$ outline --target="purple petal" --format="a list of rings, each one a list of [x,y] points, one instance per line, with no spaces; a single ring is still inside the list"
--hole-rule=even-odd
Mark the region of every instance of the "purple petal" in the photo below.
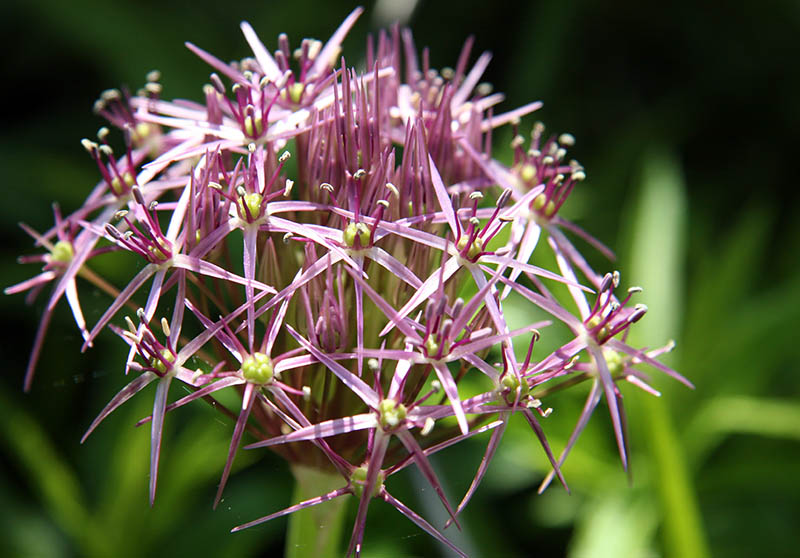
[[[231,529],[231,532],[237,532],[269,521],[276,518],[293,513],[300,510],[325,502],[349,493],[349,490],[346,486],[335,490],[323,495],[309,499],[284,509],[280,511],[238,526]]]
[[[468,432],[468,424],[466,418],[458,392],[456,384],[447,366],[441,362],[433,362],[432,364],[439,380],[444,390],[447,395],[462,433],[465,434]]]
[[[600,389],[599,383],[595,380],[578,421],[564,449],[559,456],[558,463],[559,468],[563,465],[569,453],[587,424],[589,419],[600,400],[602,393]],[[555,473],[554,469],[544,478],[537,492],[540,494],[550,485]]]
[[[401,513],[422,529],[452,550],[459,556],[463,558],[468,558],[466,554],[459,549],[441,533],[421,517],[403,503],[392,496],[384,489],[380,495],[385,501],[397,509]]]
[[[619,451],[622,463],[624,469],[627,470],[627,461],[626,446],[622,426],[622,422],[615,385],[601,348],[595,345],[591,344],[586,347],[595,361],[599,375],[599,379],[602,384],[610,414]]]
[[[157,483],[158,467],[163,429],[163,424],[168,393],[170,383],[172,379],[172,375],[166,375],[158,382],[153,411],[153,419],[151,425],[151,446],[150,469],[150,506],[153,507],[155,496]]]
[[[290,326],[287,324],[285,327],[294,338],[310,353],[329,368],[342,382],[365,402],[370,408],[376,408],[380,402],[377,393],[359,378],[313,346]]]
[[[369,428],[373,428],[377,426],[377,419],[373,413],[367,413],[347,417],[328,420],[321,423],[304,427],[285,435],[275,437],[248,445],[244,449],[253,449],[272,446],[280,444],[301,441],[318,439],[340,434]]]
[[[460,528],[454,512],[444,493],[440,482],[430,462],[421,447],[411,433],[406,430],[399,430],[396,434],[408,451],[414,456],[414,460],[417,466],[439,497],[454,523]]]
[[[239,446],[243,432],[249,416],[255,396],[255,386],[249,382],[245,388],[242,398],[242,404],[240,413],[235,426],[229,449],[229,453],[227,459],[218,488],[212,509],[216,509],[222,497],[223,491],[230,473],[234,457]]]
[[[83,351],[88,347],[99,332],[125,303],[129,300],[138,289],[143,284],[158,270],[158,266],[154,264],[148,264],[141,270],[137,274],[119,294],[94,327],[90,333],[82,348]]]

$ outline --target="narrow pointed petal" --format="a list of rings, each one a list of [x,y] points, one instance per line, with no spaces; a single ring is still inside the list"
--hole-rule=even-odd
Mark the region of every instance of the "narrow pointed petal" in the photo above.
[[[557,263],[563,276],[573,282],[577,284],[577,279],[571,267],[556,242],[550,237],[548,242],[556,257]],[[586,320],[592,312],[584,294],[581,290],[570,284],[566,284],[568,289],[579,310],[580,316],[582,320]]]
[[[100,423],[112,412],[158,377],[157,375],[151,372],[145,372],[132,381],[116,394],[112,399],[95,419],[81,439],[80,443],[84,443],[87,438]]]
[[[487,68],[492,56],[489,52],[484,52],[467,75],[459,88],[453,96],[452,103],[455,107],[464,103],[469,97],[479,82],[481,77]]]
[[[281,78],[282,74],[276,62],[264,45],[248,22],[242,21],[240,27],[264,74],[270,81],[275,82]]]
[[[602,393],[599,383],[595,380],[578,421],[564,449],[559,456],[558,463],[559,468],[563,465],[569,453],[584,429],[600,400]],[[555,470],[551,470],[542,482],[538,490],[539,495],[548,487],[555,475]]]
[[[448,513],[452,521],[460,528],[455,513],[445,495],[440,482],[430,462],[421,447],[411,433],[407,430],[397,431],[396,435],[401,441],[408,451],[414,456],[414,460],[423,475],[437,494]]]
[[[411,286],[415,289],[421,288],[422,282],[411,270],[381,248],[373,247],[369,252],[369,257]]]
[[[254,348],[255,320],[254,316],[255,308],[253,282],[255,278],[255,268],[257,259],[256,244],[259,229],[255,226],[249,226],[244,228],[243,233],[243,262],[245,277],[247,281],[245,287],[247,304],[247,334],[249,351],[252,353]]]
[[[23,387],[25,392],[29,392],[31,388],[36,366],[38,362],[42,347],[52,316],[52,310],[46,309],[42,315],[36,332],[33,346],[31,352],[26,370]]]
[[[43,285],[55,279],[58,275],[57,273],[51,270],[47,270],[33,277],[14,285],[4,289],[4,294],[9,295],[16,294],[23,292],[39,285]]]
[[[691,389],[695,389],[694,384],[674,370],[647,355],[645,352],[635,349],[624,343],[616,339],[611,339],[605,343],[606,345],[618,351],[622,352],[640,360],[645,363],[665,373],[671,377],[682,383]]]
[[[456,221],[456,217],[452,202],[432,157],[429,155],[428,163],[430,168],[431,180],[434,190],[440,206],[446,218],[454,239],[457,234],[459,229],[458,225]]]
[[[88,332],[86,328],[86,323],[81,309],[75,280],[74,279],[68,283],[65,290],[65,294],[69,305],[72,311],[73,317],[80,330],[84,340],[88,339]]]
[[[372,449],[367,468],[367,473],[363,490],[359,502],[358,510],[346,556],[350,556],[354,552],[357,557],[360,556],[361,546],[364,534],[367,512],[369,504],[373,497],[373,490],[378,478],[387,447],[391,437],[378,428],[375,433]]]
[[[523,235],[517,251],[516,260],[522,263],[528,263],[533,252],[537,246],[541,231],[541,227],[537,224],[533,222],[529,222],[525,227]],[[522,269],[516,268],[511,271],[508,279],[512,282],[516,281],[519,276],[522,272]],[[511,291],[511,287],[506,285],[501,296],[501,300],[506,298]]]
[[[432,363],[432,364],[452,407],[460,429],[463,435],[468,432],[468,424],[466,418],[458,392],[456,384],[449,370],[445,364],[440,362]]]
[[[84,351],[88,347],[99,332],[133,295],[158,269],[158,266],[154,264],[148,264],[141,270],[137,274],[119,294],[99,320],[90,333],[82,348]]]
[[[361,353],[364,347],[364,319],[363,296],[361,285],[357,282],[354,284],[356,307],[356,322],[357,344],[357,375],[361,378],[363,370],[363,357]],[[358,257],[357,261],[359,265],[359,272],[363,274],[363,257]]]
[[[235,426],[229,449],[229,453],[227,459],[218,488],[212,509],[216,509],[222,497],[223,491],[228,479],[234,458],[243,434],[252,406],[255,396],[255,386],[249,382],[245,388],[242,400],[241,410]]]
[[[379,334],[379,336],[386,336],[394,327],[398,325],[398,321],[406,316],[420,304],[434,294],[438,288],[440,282],[446,282],[461,266],[458,256],[453,256],[447,261],[443,267],[437,268],[401,309],[397,311],[396,318],[392,318],[390,322]]]
[[[244,383],[243,379],[232,376],[215,381],[199,389],[168,405],[165,411],[167,413],[175,409],[227,387]],[[153,419],[151,415],[138,421],[135,426],[140,426],[149,422]]]
[[[344,20],[326,43],[322,49],[318,54],[309,73],[310,78],[321,76],[324,71],[328,68],[335,65],[335,58],[339,51],[342,42],[349,31],[363,12],[363,8],[357,7]]]
[[[172,259],[173,265],[181,268],[208,276],[233,282],[244,285],[250,283],[263,291],[273,294],[277,292],[274,288],[258,281],[249,281],[245,278],[239,276],[229,272],[218,266],[195,257],[188,256],[181,254],[175,254]]]
[[[151,425],[151,445],[150,468],[150,507],[154,505],[157,482],[158,468],[160,453],[163,430],[163,424],[169,387],[172,379],[172,375],[166,375],[158,382],[153,411],[153,419]]]
[[[346,486],[332,491],[326,494],[306,500],[280,511],[235,527],[230,532],[237,532],[269,521],[273,519],[299,511],[319,504],[349,493],[349,490]]]
[[[420,516],[400,501],[393,497],[384,489],[379,496],[391,505],[406,517],[426,532],[438,540],[452,550],[459,556],[463,558],[468,558],[466,554],[457,547],[451,542],[441,533]]]
[[[627,470],[628,464],[622,422],[615,385],[601,348],[590,344],[587,349],[594,359],[605,395],[607,405],[609,409],[623,469]]]
[[[344,433],[375,427],[377,424],[375,415],[371,413],[367,413],[337,419],[333,419],[301,428],[285,435],[275,437],[248,445],[245,449],[253,449],[272,446],[292,442],[303,441],[319,439]]]
[[[502,425],[493,431],[485,452],[475,476],[467,492],[458,506],[455,512],[456,515],[460,514],[469,502],[480,484],[497,449],[500,441],[505,431],[508,421],[508,413],[504,413]],[[451,523],[450,519],[445,525],[446,529]]]
[[[523,410],[523,414],[534,431],[542,446],[557,476],[568,493],[569,493],[569,489],[551,450],[540,424],[532,412],[527,408]]]
[[[347,268],[345,268],[352,277],[358,286],[360,286],[373,302],[384,314],[390,321],[396,325],[401,332],[413,339],[421,341],[420,337],[414,330],[392,306],[387,302],[366,282],[354,272]]]
[[[310,353],[329,368],[342,382],[365,402],[370,408],[377,408],[379,401],[377,393],[358,377],[346,369],[312,345],[289,325],[284,326],[294,338]]]

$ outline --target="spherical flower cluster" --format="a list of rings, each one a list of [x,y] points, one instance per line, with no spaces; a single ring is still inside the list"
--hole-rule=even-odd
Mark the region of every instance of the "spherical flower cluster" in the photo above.
[[[157,384],[151,422],[150,502],[155,498],[163,422],[171,410],[197,400],[212,400],[222,390],[236,390],[242,403],[229,413],[237,418],[215,503],[219,502],[246,428],[257,439],[246,448],[269,447],[293,462],[341,474],[341,488],[235,528],[239,530],[350,493],[359,503],[347,554],[359,555],[371,500],[384,500],[429,534],[463,555],[439,530],[391,494],[391,475],[412,464],[421,470],[454,523],[482,480],[510,419],[519,414],[529,424],[562,484],[560,466],[602,397],[606,398],[623,466],[627,466],[624,416],[617,381],[627,381],[654,393],[636,366],[645,362],[689,385],[687,380],[654,359],[667,348],[646,352],[625,344],[625,333],[647,310],[629,302],[638,288],[617,299],[618,273],[596,274],[564,233],[576,234],[609,256],[609,249],[558,214],[574,187],[585,179],[584,169],[565,155],[575,141],[569,134],[545,138],[543,125],[535,124],[527,150],[521,134],[512,141],[514,160],[510,166],[492,158],[492,130],[508,123],[519,129],[520,119],[541,106],[535,102],[507,113],[495,113],[504,96],[479,83],[491,56],[483,53],[470,68],[470,40],[453,68],[434,70],[423,55],[421,66],[410,31],[395,27],[369,40],[365,71],[351,69],[339,55],[341,42],[362,11],[357,8],[325,44],[305,38],[294,52],[284,34],[271,54],[246,22],[241,28],[254,56],[228,65],[193,44],[186,45],[214,69],[201,101],[163,101],[156,71],[137,95],[113,90],[102,94],[94,109],[124,135],[125,151],[118,155],[108,142],[109,128],[101,128],[96,141],[82,140],[102,177],[79,210],[65,217],[56,209],[56,225],[43,235],[24,227],[47,253],[24,260],[44,262],[42,273],[5,291],[38,293],[49,282],[53,287],[35,342],[24,386],[29,389],[53,308],[65,295],[87,348],[108,328],[131,347],[123,369],[134,377],[89,426],[87,436],[114,410],[151,383]],[[471,487],[454,508],[429,461],[430,455],[481,432],[490,432],[489,442]],[[586,379],[593,387],[570,441],[558,459],[550,449],[541,422],[552,411],[543,402],[549,394]],[[550,354],[536,355],[536,342],[549,321],[511,329],[503,307],[512,291],[516,299],[545,311],[572,331],[573,339]],[[140,269],[119,292],[92,270],[93,260],[108,251],[127,252]],[[77,277],[109,293],[114,300],[90,330],[81,311]],[[559,269],[545,270],[530,259],[542,239],[553,253]],[[565,285],[580,313],[574,317],[550,290],[556,282]],[[169,403],[169,387],[178,382],[191,393]],[[484,389],[465,394],[464,377]]]

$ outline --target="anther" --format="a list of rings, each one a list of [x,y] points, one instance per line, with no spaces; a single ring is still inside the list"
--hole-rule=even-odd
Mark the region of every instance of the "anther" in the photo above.
[[[146,323],[146,314],[144,309],[140,307],[136,311],[137,316],[142,323]]]
[[[614,288],[618,287],[620,280],[620,273],[617,269],[613,273]]]
[[[302,387],[303,398],[305,401],[309,401],[311,397],[311,387],[306,385]]]
[[[170,335],[170,329],[169,324],[166,318],[162,317],[160,321],[161,328],[165,336],[169,337]]]
[[[247,148],[250,153],[254,153],[255,152],[257,147],[256,144],[251,142],[251,143],[248,144]]]
[[[128,210],[118,210],[114,215],[114,219],[118,221],[123,219],[129,213]]]
[[[511,189],[505,189],[502,193],[498,198],[496,203],[496,207],[501,208],[505,206],[508,200],[511,195],[512,191]]]
[[[395,198],[399,199],[399,192],[395,185],[394,186],[391,182],[387,182],[385,186],[386,186],[395,197]]]
[[[109,145],[105,144],[101,145],[97,148],[103,155],[109,157],[113,156],[113,150]]]
[[[359,180],[365,176],[366,172],[364,169],[359,168],[353,175],[353,179]]]
[[[241,185],[238,185],[236,189],[237,195],[240,197],[244,197],[247,193],[245,188]]]
[[[103,126],[98,130],[97,135],[98,139],[102,141],[104,141],[107,136],[109,135],[110,131],[107,127]]]
[[[104,228],[105,228],[106,232],[116,240],[120,240],[122,237],[122,235],[118,229],[109,223],[107,223]]]
[[[568,147],[575,145],[575,137],[568,133],[564,133],[559,136],[558,141],[559,143]]]
[[[294,181],[290,179],[287,178],[285,182],[284,193],[283,195],[288,198],[290,194],[294,185]]]
[[[212,73],[210,76],[211,83],[212,85],[218,93],[223,94],[225,93],[225,87],[218,75],[216,73]]]
[[[602,293],[607,291],[611,288],[613,281],[613,277],[610,273],[606,273],[598,290]]]
[[[634,308],[634,312],[628,317],[627,321],[632,324],[640,320],[644,316],[648,309],[647,305],[641,304],[637,304]]]
[[[85,138],[81,140],[81,143],[84,148],[88,153],[92,154],[97,150],[98,146],[96,143]]]
[[[482,193],[477,191],[470,193],[469,198],[471,200],[480,200],[484,197]]]
[[[435,424],[434,418],[427,417],[423,426],[420,432],[421,436],[427,436],[432,430]]]
[[[139,204],[143,206],[145,206],[145,201],[141,191],[139,187],[134,187],[133,186],[132,191],[135,201]]]
[[[288,244],[289,240],[295,235],[291,232],[288,232],[284,234],[282,239],[285,244]]]
[[[280,163],[285,163],[290,157],[291,159],[291,154],[289,151],[285,151],[279,156],[278,161]]]
[[[386,200],[381,199],[383,200],[378,200],[376,203],[379,205],[383,206],[384,208],[388,208],[389,206],[389,202]]]

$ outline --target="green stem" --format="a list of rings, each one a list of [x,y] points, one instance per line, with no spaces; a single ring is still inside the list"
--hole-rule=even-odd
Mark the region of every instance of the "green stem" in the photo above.
[[[318,558],[324,556],[336,556],[341,554],[341,539],[344,518],[347,508],[347,498],[340,497],[294,513],[290,515],[285,554],[286,558]],[[301,465],[293,465],[291,468],[296,481],[292,502],[297,503],[329,492],[343,486],[345,482],[341,475],[335,472],[327,472]]]

